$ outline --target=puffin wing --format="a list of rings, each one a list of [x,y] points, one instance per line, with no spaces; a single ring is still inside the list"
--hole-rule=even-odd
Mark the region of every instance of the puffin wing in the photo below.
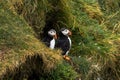
[[[62,51],[62,55],[65,55],[68,50],[69,52],[70,47],[69,40],[62,40],[60,39],[56,41],[56,48],[60,48]]]
[[[47,38],[44,38],[42,41],[45,45],[49,47],[50,45],[49,39],[48,41]]]
[[[69,40],[68,40],[66,41],[65,41],[62,47],[63,53],[63,55],[67,55],[69,51],[70,47]]]

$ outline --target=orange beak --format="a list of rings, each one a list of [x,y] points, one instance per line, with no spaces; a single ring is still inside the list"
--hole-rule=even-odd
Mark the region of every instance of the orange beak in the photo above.
[[[72,34],[72,32],[70,30],[68,34],[70,37]]]
[[[54,38],[55,39],[57,39],[57,35],[55,33]]]

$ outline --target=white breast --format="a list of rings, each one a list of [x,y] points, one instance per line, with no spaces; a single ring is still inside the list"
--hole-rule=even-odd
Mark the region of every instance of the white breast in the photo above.
[[[68,36],[68,38],[70,45],[70,49],[71,47],[71,43],[72,45],[71,40]],[[69,49],[66,53],[67,56],[69,52]]]
[[[68,36],[68,38],[70,45],[70,49],[71,47],[72,43],[70,38]]]
[[[55,45],[55,39],[52,39],[50,42],[50,48],[53,49],[54,49]]]

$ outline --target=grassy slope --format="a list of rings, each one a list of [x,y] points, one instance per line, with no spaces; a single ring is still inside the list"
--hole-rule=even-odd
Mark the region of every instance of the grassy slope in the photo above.
[[[72,5],[73,7],[72,12],[74,16],[74,25],[72,28],[74,32],[73,33],[73,38],[72,36],[73,44],[72,51],[73,55],[78,56],[82,56],[80,58],[76,57],[72,59],[78,64],[81,71],[82,77],[83,80],[96,80],[98,76],[99,77],[104,80],[119,79],[120,77],[119,72],[120,68],[119,65],[117,65],[119,62],[119,47],[120,49],[119,43],[120,39],[119,38],[119,31],[118,23],[116,24],[115,19],[116,20],[118,20],[118,19],[115,14],[111,15],[111,17],[110,21],[108,18],[110,16],[106,15],[101,11],[99,6],[98,3],[94,2],[97,0],[93,0],[93,2],[90,1],[92,0],[72,0]],[[109,27],[109,23],[110,24],[114,25],[110,27],[115,27],[113,26],[117,25],[116,28],[117,28],[116,32],[117,34],[112,33],[107,27]],[[115,23],[111,23],[114,22],[115,22]],[[115,66],[110,66],[113,65]],[[109,72],[110,70],[110,74]]]
[[[80,71],[84,80],[95,79],[98,77],[100,77],[106,80],[110,79],[107,77],[113,75],[109,78],[117,79],[115,78],[119,79],[119,58],[119,54],[115,54],[115,53],[119,53],[119,37],[114,34],[111,35],[111,31],[108,31],[107,27],[108,27],[105,23],[107,22],[108,26],[109,21],[104,22],[104,15],[100,10],[98,6],[98,4],[93,4],[88,0],[88,2],[84,2],[84,0],[72,0],[72,2],[71,7],[63,3],[65,0],[63,2],[60,0],[61,2],[57,8],[56,5],[52,6],[51,3],[52,3],[56,4],[56,2],[54,3],[54,1],[47,5],[51,6],[52,7],[46,9],[49,9],[46,16],[50,17],[46,23],[47,24],[49,25],[49,21],[51,22],[55,12],[58,11],[58,13],[56,17],[56,21],[60,22],[60,21],[64,21],[62,22],[57,24],[57,27],[63,27],[63,23],[69,28],[73,31],[73,35],[72,39],[73,43],[73,48],[71,52],[76,57],[73,57],[73,59],[79,66]],[[1,8],[1,23],[0,29],[2,34],[0,34],[0,43],[1,41],[0,47],[1,52],[6,53],[3,58],[2,65],[0,70],[5,73],[5,69],[8,65],[13,68],[18,65],[17,64],[20,60],[20,64],[18,66],[23,63],[24,64],[26,60],[24,59],[27,59],[26,56],[27,55],[31,56],[31,58],[34,57],[34,53],[37,53],[43,56],[44,54],[40,52],[45,52],[45,53],[50,51],[45,48],[41,48],[42,45],[44,47],[38,40],[34,38],[33,33],[33,32],[25,22],[25,21],[18,16],[19,15],[14,14],[9,10]],[[34,14],[31,14],[31,8],[25,7],[23,13],[24,14],[25,14],[27,9],[29,13],[24,16],[28,16],[28,21],[26,22],[29,22],[29,18],[31,18],[35,15],[39,15],[39,11],[36,7],[36,4],[39,5],[33,1],[34,5],[33,6],[35,10],[33,10]],[[61,76],[62,74],[67,72],[67,68],[66,67],[62,68],[66,71],[62,72],[58,66],[58,72],[57,70],[46,77],[48,77],[51,75],[56,79],[57,78],[52,75],[57,75]],[[67,12],[66,7],[61,7],[62,5],[72,8],[68,11],[72,12]],[[52,59],[48,57],[44,59],[46,63],[46,59],[50,59],[51,60],[47,60],[49,64]],[[52,57],[54,63],[54,56],[52,52],[50,52]],[[56,22],[55,23],[54,20],[52,25],[56,26]],[[40,10],[41,15],[44,14],[44,10],[42,13]],[[33,20],[37,21],[37,20],[34,16]],[[34,26],[38,25],[39,21],[33,26]],[[80,56],[78,55],[83,56],[80,58],[77,57],[76,56]],[[41,23],[40,23],[43,27],[45,25]],[[41,28],[41,25],[36,27]],[[15,63],[17,65],[11,65]],[[108,74],[110,70],[111,74]],[[57,76],[58,78],[62,80],[61,78]],[[60,15],[62,13],[65,15]],[[60,72],[60,74],[56,74],[59,72]],[[69,22],[68,18],[69,19],[71,20]],[[49,55],[45,55],[46,56],[51,56]],[[3,63],[7,63],[8,64],[3,64]],[[115,65],[116,66],[111,66],[111,65]],[[59,10],[61,13],[59,14]],[[3,17],[5,18],[3,21]],[[14,26],[18,25],[17,26],[17,27]],[[3,26],[5,27],[1,27],[1,26]],[[116,27],[119,28],[119,27],[120,26]],[[32,64],[33,66],[32,62],[30,65]],[[66,76],[68,75],[69,76],[67,73]],[[67,78],[65,79],[70,79],[68,78]],[[59,9],[60,6],[61,8]],[[20,23],[19,25],[17,24]],[[6,26],[11,26],[9,27]],[[4,33],[4,37],[3,34]]]
[[[0,79],[5,80],[18,80],[18,76],[20,80],[26,79],[34,75],[40,76],[40,79],[45,79],[49,80],[54,79],[56,80],[57,79],[61,80],[66,79],[75,79],[77,75],[70,65],[66,64],[67,63],[61,64],[61,60],[62,61],[60,54],[59,56],[59,51],[54,51],[47,48],[37,39],[34,36],[35,34],[33,30],[28,24],[23,17],[23,16],[18,15],[14,10],[13,3],[4,0],[0,2],[0,42]],[[17,1],[19,2],[21,0]],[[64,77],[61,77],[62,76]]]
[[[7,70],[5,69],[10,69],[10,72],[15,72],[15,67],[19,67],[22,64],[26,62],[28,55],[30,59],[32,56],[39,55],[41,58],[43,62],[44,63],[39,65],[43,65],[43,69],[49,70],[49,69],[54,67],[55,63],[59,60],[60,60],[60,57],[58,52],[52,51],[48,49],[38,40],[33,36],[34,34],[32,30],[23,19],[16,14],[14,14],[11,10],[2,8],[0,8],[0,61],[0,75],[1,77],[4,73],[7,74],[6,72]],[[34,66],[37,66],[37,64],[34,64]],[[30,61],[32,61],[31,58]],[[33,61],[32,63],[34,63]]]

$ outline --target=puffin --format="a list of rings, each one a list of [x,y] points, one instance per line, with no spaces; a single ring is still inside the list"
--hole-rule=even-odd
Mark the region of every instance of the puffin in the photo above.
[[[51,49],[54,49],[55,47],[57,36],[56,31],[53,29],[49,29],[51,30],[48,30],[47,34],[42,41],[46,44],[45,45]]]
[[[69,29],[65,28],[61,28],[59,32],[59,39],[57,39],[56,47],[61,49],[62,50],[62,54],[65,59],[67,55],[68,57],[69,50],[70,52],[71,47],[72,43],[71,45],[71,40],[70,35],[72,35],[71,31]]]

